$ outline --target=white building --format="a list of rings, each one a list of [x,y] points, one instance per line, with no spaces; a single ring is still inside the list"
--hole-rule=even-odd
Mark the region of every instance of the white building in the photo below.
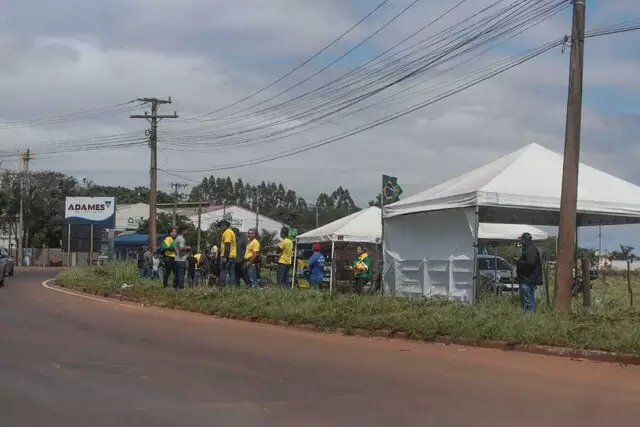
[[[231,205],[224,207],[216,207],[209,211],[201,214],[201,230],[208,230],[213,225],[223,219],[225,214],[231,216],[232,227],[238,228],[240,232],[246,233],[248,230],[257,228],[259,233],[264,229],[279,236],[280,231],[284,224],[271,218],[261,215],[256,216],[255,212],[237,205]],[[198,222],[198,215],[189,216],[190,221],[197,226]]]
[[[124,205],[118,206],[116,203],[116,230],[129,230],[134,231],[138,229],[141,224],[149,218],[149,205],[144,203],[138,203],[134,204]],[[161,209],[157,209],[157,213],[165,213],[170,214],[170,212]]]

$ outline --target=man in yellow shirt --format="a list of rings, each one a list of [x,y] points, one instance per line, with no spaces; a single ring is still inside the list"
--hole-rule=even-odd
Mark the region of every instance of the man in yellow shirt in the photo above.
[[[174,273],[175,265],[175,247],[174,240],[177,236],[177,230],[173,227],[169,232],[169,234],[162,242],[160,251],[162,254],[163,271],[162,276],[163,286],[166,288],[168,285],[168,279],[170,274]]]
[[[244,256],[244,270],[243,268],[245,282],[253,288],[258,288],[259,285],[258,280],[258,274],[257,274],[259,259],[260,247],[260,243],[257,238],[255,230],[248,230],[247,236],[248,235],[249,242],[246,248]]]
[[[226,220],[220,221],[220,226],[225,229],[222,236],[221,243],[220,272],[220,286],[224,287],[228,284],[232,286],[236,283],[235,273],[235,265],[237,253],[236,252],[236,236],[234,232],[231,228],[230,222]]]
[[[289,229],[285,227],[281,231],[281,236],[282,240],[277,247],[277,252],[279,256],[277,266],[276,265],[277,283],[279,287],[290,287],[289,276],[292,261],[293,247],[293,243],[289,236]]]

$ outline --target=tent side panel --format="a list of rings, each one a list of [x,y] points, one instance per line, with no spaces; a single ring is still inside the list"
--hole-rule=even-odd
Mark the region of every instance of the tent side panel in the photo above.
[[[384,252],[384,275],[385,291],[388,295],[403,296],[442,295],[468,302],[473,302],[474,294],[473,289],[474,225],[470,223],[470,218],[474,218],[474,208],[465,208],[406,215],[385,219]]]

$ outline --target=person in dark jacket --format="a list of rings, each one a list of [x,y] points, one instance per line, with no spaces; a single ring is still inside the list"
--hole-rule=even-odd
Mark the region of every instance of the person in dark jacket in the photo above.
[[[533,242],[531,234],[524,232],[520,239],[522,246],[522,253],[520,257],[516,262],[517,281],[519,289],[519,294],[525,311],[532,312],[536,310],[535,290],[537,286],[542,284],[542,263],[539,251]]]

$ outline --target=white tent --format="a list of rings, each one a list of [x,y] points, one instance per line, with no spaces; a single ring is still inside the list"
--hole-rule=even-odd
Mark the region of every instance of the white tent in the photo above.
[[[383,277],[387,293],[399,295],[444,295],[470,302],[475,299],[475,263],[480,222],[549,225],[557,225],[560,202],[563,156],[536,144],[532,144],[480,168],[384,208],[385,242]],[[640,187],[580,163],[578,191],[578,225],[601,225],[640,223]]]
[[[502,241],[516,241],[524,232],[531,234],[533,240],[540,241],[548,239],[548,233],[535,227],[527,225],[517,224],[484,223],[483,223],[480,223],[479,228],[479,240]]]
[[[231,205],[219,209],[201,214],[201,230],[207,230],[213,225],[222,220],[225,214],[231,216],[232,227],[237,227],[239,231],[245,233],[251,229],[256,228],[256,221],[259,233],[264,229],[270,232],[275,232],[278,239],[283,223],[262,215],[256,215],[256,213],[237,205]],[[192,223],[197,224],[198,215],[188,217]]]
[[[335,254],[335,242],[351,242],[379,244],[381,241],[381,212],[380,208],[374,206],[357,212],[310,231],[297,236],[296,243],[295,257],[297,257],[297,247],[298,243],[302,243],[331,242],[331,257],[332,263],[330,271],[330,293],[333,288],[333,273],[334,267],[333,262]],[[294,267],[296,264],[296,258],[294,258]],[[294,279],[296,272],[296,268],[294,268]]]
[[[380,208],[374,206],[357,212],[315,229],[297,236],[297,243],[313,243],[318,242],[341,241],[367,243],[379,243],[381,239],[381,212]]]

